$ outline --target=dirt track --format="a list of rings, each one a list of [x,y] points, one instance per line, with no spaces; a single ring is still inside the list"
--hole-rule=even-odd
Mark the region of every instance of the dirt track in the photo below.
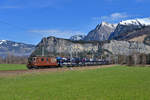
[[[56,68],[42,69],[27,70],[22,70],[8,71],[0,71],[0,76],[8,76],[17,75],[21,75],[31,73],[47,72],[63,72],[71,70],[79,70],[94,69],[107,67],[111,67],[115,65],[102,65],[100,66],[92,66],[82,67],[78,67],[64,68]]]

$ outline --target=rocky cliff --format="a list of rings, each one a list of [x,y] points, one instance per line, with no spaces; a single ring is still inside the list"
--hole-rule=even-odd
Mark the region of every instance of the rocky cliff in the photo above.
[[[143,43],[139,42],[121,41],[112,40],[109,42],[104,44],[102,48],[107,50],[113,54],[116,55],[131,55],[135,53],[138,54],[136,53],[141,54],[139,53],[144,54],[150,54],[150,46],[147,45]]]
[[[78,53],[88,53],[92,51],[95,52],[98,50],[98,42],[93,42],[77,41],[72,41],[68,39],[64,39],[52,37],[46,37],[48,38],[43,38],[41,42],[36,46],[36,50],[32,53],[32,56],[43,56],[41,55],[50,56],[67,56],[71,54],[76,55]]]

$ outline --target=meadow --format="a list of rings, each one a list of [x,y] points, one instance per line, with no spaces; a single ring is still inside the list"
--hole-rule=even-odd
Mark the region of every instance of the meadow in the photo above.
[[[33,73],[11,76],[0,76],[0,100],[149,100],[150,98],[150,68],[148,67],[137,67],[117,66],[113,66],[113,67],[88,70],[83,70],[77,71],[73,70],[64,72],[45,72]]]
[[[14,70],[27,70],[27,68],[25,64],[0,64],[0,71]]]

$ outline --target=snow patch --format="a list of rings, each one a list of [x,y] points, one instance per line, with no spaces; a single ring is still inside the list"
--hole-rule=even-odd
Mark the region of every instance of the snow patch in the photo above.
[[[20,45],[16,43],[17,44],[15,44],[11,46],[15,46],[15,47]]]
[[[71,37],[70,40],[76,41],[83,40],[83,38],[86,36],[82,35],[75,35]]]
[[[136,19],[123,21],[118,24],[127,25],[136,25],[149,26],[150,24],[150,18],[145,18],[141,19]]]
[[[102,22],[101,25],[103,26],[107,26],[113,28],[114,28],[119,24],[111,24],[106,22]]]
[[[8,40],[1,40],[2,42],[6,42]]]
[[[142,19],[137,19],[142,25],[149,26],[150,24],[150,18],[146,18]]]
[[[2,43],[7,42],[7,40],[0,40],[0,44],[4,44]]]

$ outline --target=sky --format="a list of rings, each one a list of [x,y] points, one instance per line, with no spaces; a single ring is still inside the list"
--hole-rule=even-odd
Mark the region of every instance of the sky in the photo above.
[[[0,0],[0,40],[9,40],[18,42],[22,42],[30,44],[36,44],[40,42],[43,37],[54,36],[64,38],[68,38],[71,36],[80,34],[83,35],[87,35],[89,31],[90,31],[95,28],[97,24],[99,24],[103,21],[110,23],[117,23],[123,20],[139,18],[150,17],[149,8],[150,10],[150,0]]]

